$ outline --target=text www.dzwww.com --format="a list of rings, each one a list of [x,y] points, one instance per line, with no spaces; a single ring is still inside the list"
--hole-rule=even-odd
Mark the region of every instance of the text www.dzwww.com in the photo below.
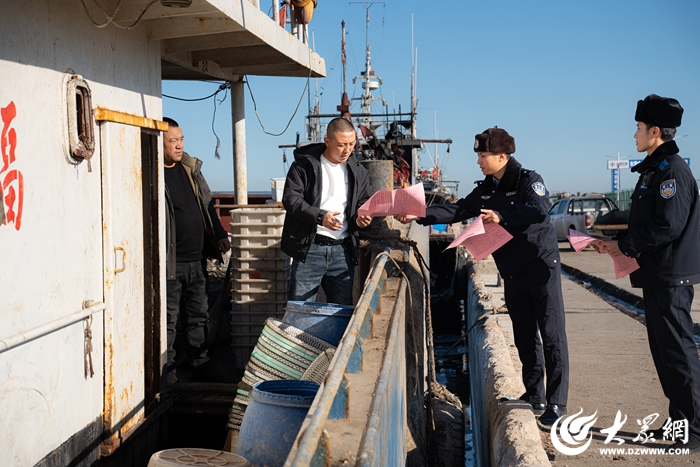
[[[662,448],[599,448],[600,454],[603,455],[685,455],[689,454],[689,449],[687,448],[668,449]]]

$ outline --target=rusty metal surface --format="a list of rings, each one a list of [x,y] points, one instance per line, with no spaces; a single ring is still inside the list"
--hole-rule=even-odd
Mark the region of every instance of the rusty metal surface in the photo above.
[[[197,74],[218,74],[214,60],[193,61],[195,36],[219,42],[216,33],[243,31],[245,36],[264,42],[267,48],[282,51],[282,59],[291,63],[276,69],[283,75],[325,74],[324,60],[285,33],[256,7],[227,0],[204,0],[195,2],[202,17],[172,18],[173,11],[156,4],[139,26],[127,31],[112,26],[96,29],[79,4],[62,1],[27,0],[20,2],[0,2],[0,41],[3,45],[3,85],[0,89],[0,108],[14,111],[2,120],[2,134],[9,144],[16,202],[0,206],[6,218],[0,230],[0,263],[4,266],[0,289],[3,302],[0,317],[0,339],[8,339],[76,313],[84,300],[105,301],[105,310],[93,315],[94,378],[84,376],[85,327],[80,321],[0,353],[0,430],[3,434],[0,465],[33,465],[102,415],[109,436],[104,451],[109,452],[143,424],[144,400],[144,257],[141,188],[140,130],[162,131],[161,81],[170,64],[160,59],[165,56],[183,64],[174,68]],[[91,172],[71,156],[67,132],[66,76],[79,74],[89,83],[93,105],[97,107],[96,143]],[[150,0],[126,2],[118,20],[131,21]],[[155,261],[161,284],[165,284],[165,258],[162,254]],[[160,363],[164,361],[165,325],[151,331],[160,334]],[[168,45],[191,48],[188,52],[166,51],[162,42],[179,38]],[[165,223],[159,222],[157,254],[163,249]],[[162,167],[157,178],[158,199],[164,199]],[[115,246],[127,253],[122,264],[115,264],[115,250]],[[246,72],[262,72],[260,66],[243,64]],[[163,202],[156,205],[159,220],[166,216]]]
[[[403,278],[387,278],[387,270],[393,269],[387,255],[380,255],[371,268],[365,287],[344,337],[339,346],[328,373],[284,467],[322,465],[404,465],[406,457],[406,415],[405,320],[407,284]],[[423,239],[427,245],[427,236]],[[400,258],[403,252],[397,252]]]
[[[405,349],[405,316],[407,281],[402,279],[398,292],[387,338],[387,345],[377,383],[372,399],[367,423],[358,453],[357,466],[379,466],[404,465],[406,458],[406,443],[404,426],[406,426],[406,369],[404,353]]]
[[[393,190],[394,186],[394,165],[393,161],[387,160],[364,160],[360,163],[365,166],[369,173],[370,192],[373,194],[381,190]]]
[[[104,327],[104,359],[105,363],[104,390],[105,407],[103,416],[106,434],[111,435],[104,445],[109,446],[119,445],[118,439],[126,434],[144,417],[144,320],[143,233],[144,229],[142,192],[141,134],[139,128],[104,121],[100,126],[100,142],[103,165],[102,175],[103,179],[103,216],[105,301],[107,305]],[[116,262],[123,254],[114,252],[124,252],[122,265]]]
[[[316,455],[317,449],[334,403],[344,381],[348,366],[353,356],[361,348],[358,344],[363,338],[361,332],[365,319],[375,312],[370,308],[374,295],[381,293],[380,282],[385,275],[384,268],[388,259],[384,256],[380,258],[372,269],[366,282],[365,288],[344,337],[335,354],[334,359],[314,404],[310,410],[309,414],[292,451],[286,461],[285,467],[298,466],[309,466]],[[341,399],[347,397],[341,392]]]
[[[98,107],[94,109],[94,117],[96,121],[106,121],[155,130],[162,131],[167,131],[168,125],[166,122],[154,119],[109,109]]]

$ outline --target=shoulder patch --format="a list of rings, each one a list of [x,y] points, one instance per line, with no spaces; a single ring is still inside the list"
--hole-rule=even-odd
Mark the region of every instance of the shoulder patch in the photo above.
[[[675,195],[676,191],[676,179],[668,179],[670,180],[663,181],[660,186],[660,194],[664,199],[669,199]]]
[[[546,192],[545,185],[540,182],[536,182],[531,185],[531,186],[533,190],[536,194],[540,196],[544,196]]]

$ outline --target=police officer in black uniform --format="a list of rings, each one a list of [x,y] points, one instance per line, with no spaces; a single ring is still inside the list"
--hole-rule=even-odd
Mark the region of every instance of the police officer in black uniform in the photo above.
[[[652,94],[638,102],[635,117],[638,129],[634,135],[638,152],[647,152],[646,158],[631,170],[640,174],[632,199],[627,233],[618,241],[596,242],[594,246],[602,253],[623,254],[637,259],[640,268],[630,274],[631,286],[642,288],[648,337],[653,360],[665,395],[669,400],[669,416],[673,422],[688,421],[688,442],[677,441],[671,448],[689,448],[691,453],[700,452],[700,362],[693,336],[693,324],[690,313],[694,292],[693,284],[700,283],[700,203],[697,183],[688,165],[678,154],[679,150],[673,139],[684,111],[677,100]],[[664,430],[655,430],[655,434],[662,435]]]
[[[405,223],[414,220],[423,225],[459,222],[483,214],[483,223],[498,223],[514,237],[492,254],[505,285],[505,300],[513,326],[515,343],[522,363],[522,377],[526,392],[520,398],[529,402],[542,423],[549,425],[565,414],[568,395],[569,377],[568,348],[565,327],[565,315],[561,288],[560,259],[556,235],[548,217],[550,205],[549,196],[542,177],[534,171],[525,169],[510,154],[515,153],[515,141],[505,130],[495,127],[477,135],[474,149],[478,154],[477,162],[486,177],[469,195],[450,205],[435,205],[428,207],[424,218],[403,215],[394,217]]]

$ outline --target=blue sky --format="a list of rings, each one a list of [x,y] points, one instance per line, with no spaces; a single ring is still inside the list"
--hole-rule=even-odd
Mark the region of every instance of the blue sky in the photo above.
[[[678,99],[685,110],[677,141],[683,157],[689,157],[696,177],[700,179],[700,1],[592,0],[584,2],[562,1],[440,1],[391,0],[371,6],[369,35],[373,67],[384,83],[380,91],[390,108],[410,109],[411,17],[413,13],[417,65],[418,129],[422,138],[446,137],[454,140],[449,157],[442,146],[439,151],[446,178],[461,181],[459,195],[465,196],[481,176],[473,149],[474,135],[497,124],[516,138],[516,159],[542,175],[550,191],[603,192],[611,190],[611,176],[605,156],[639,158],[633,139],[636,102],[651,93]],[[322,113],[333,113],[341,95],[340,22],[347,22],[348,95],[358,97],[363,89],[350,80],[364,68],[365,32],[365,7],[336,0],[321,0],[310,25],[316,50],[326,61],[327,78],[318,80]],[[216,139],[211,129],[214,99],[198,103],[185,103],[163,98],[164,114],[179,121],[187,140],[185,151],[204,160],[204,173],[213,191],[233,190],[230,98],[217,107],[215,127],[221,141],[220,160],[214,158]],[[248,183],[250,190],[269,190],[272,177],[284,177],[283,152],[278,145],[294,143],[297,131],[303,135],[308,103],[306,94],[287,132],[278,138],[264,134],[254,112],[250,94],[246,88]],[[248,77],[263,124],[270,133],[282,132],[293,114],[306,83],[304,78]],[[218,88],[213,83],[164,81],[163,93],[188,98],[206,96]],[[637,176],[624,169],[621,176],[622,189],[633,187]],[[421,160],[428,167],[435,147],[430,145]]]

